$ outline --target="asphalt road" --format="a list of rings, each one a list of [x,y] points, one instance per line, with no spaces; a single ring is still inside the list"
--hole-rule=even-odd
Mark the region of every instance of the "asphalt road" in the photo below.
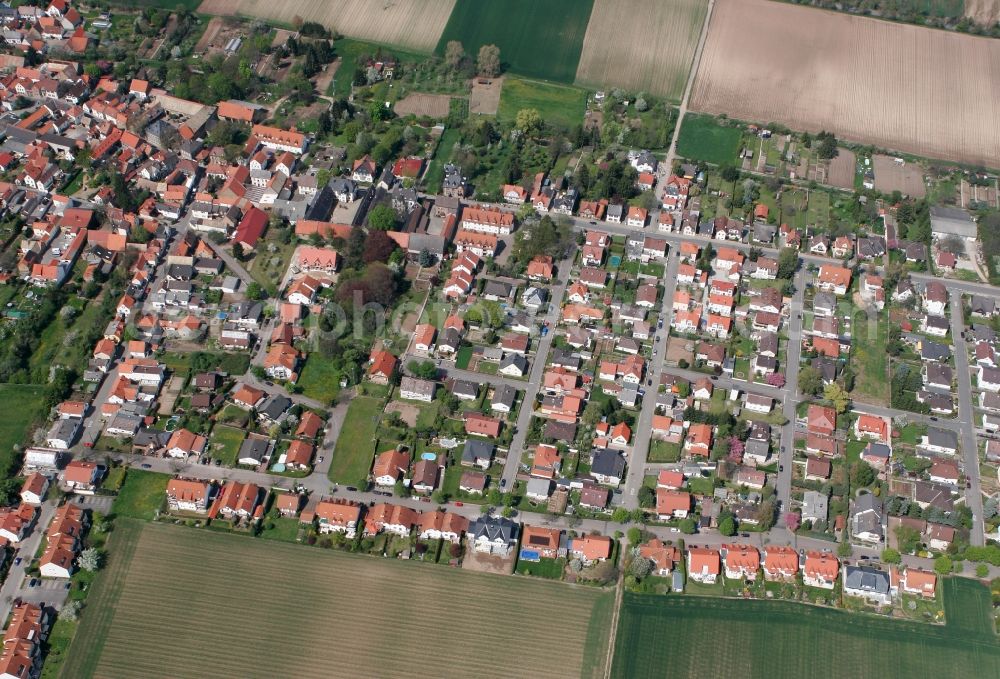
[[[624,506],[630,510],[639,507],[638,492],[642,485],[652,432],[652,419],[655,413],[657,395],[663,370],[669,331],[672,317],[672,307],[679,262],[679,251],[675,250],[669,254],[665,273],[663,297],[659,317],[662,321],[663,328],[657,329],[652,358],[647,364],[646,394],[642,399],[641,410],[634,431],[623,495]]]
[[[981,545],[985,544],[983,517],[983,506],[979,468],[979,455],[975,427],[975,412],[973,406],[968,350],[964,337],[965,325],[963,317],[963,308],[960,289],[954,288],[950,289],[951,322],[959,400],[958,424],[960,423],[959,435],[966,474],[969,484],[966,494],[966,502],[973,515],[973,528],[970,533],[970,544]]]

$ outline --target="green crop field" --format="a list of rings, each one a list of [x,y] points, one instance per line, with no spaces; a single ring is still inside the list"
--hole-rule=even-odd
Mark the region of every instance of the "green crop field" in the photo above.
[[[713,116],[688,113],[684,118],[678,142],[678,154],[685,158],[700,160],[719,165],[726,164],[735,164],[742,134],[738,128],[722,126]]]
[[[889,677],[935,677],[1000,676],[1000,646],[991,630],[989,591],[974,581],[957,578],[944,582],[946,615],[951,621],[946,626],[923,624],[786,602],[678,596],[662,597],[626,593],[622,604],[612,676],[634,679],[645,677],[688,676],[715,677],[733,673],[771,679],[810,677],[845,677],[883,679]]]
[[[545,122],[552,125],[568,128],[582,123],[586,107],[586,91],[577,87],[516,78],[506,78],[502,88],[498,116],[501,120],[513,121],[518,111],[527,108],[537,109]]]
[[[567,83],[574,82],[594,0],[458,0],[438,44],[437,52],[443,55],[447,42],[454,40],[461,41],[467,54],[475,58],[481,45],[494,44],[500,48],[500,56],[505,69],[515,74]]]
[[[63,677],[83,678],[236,677],[508,677],[526,668],[547,668],[545,676],[602,677],[614,593],[527,578],[515,578],[371,557],[164,524],[125,522],[112,535],[110,562],[91,593]],[[136,525],[141,526],[137,540],[132,533]]]

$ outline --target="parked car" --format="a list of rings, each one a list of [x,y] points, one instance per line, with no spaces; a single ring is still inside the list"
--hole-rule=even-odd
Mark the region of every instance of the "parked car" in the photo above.
[[[359,490],[355,487],[351,486],[347,486],[346,489],[347,491],[352,492],[356,492]]]
[[[152,466],[151,465],[147,463],[144,463],[140,465],[142,469],[151,469]]]
[[[21,558],[20,556],[15,558],[14,563],[15,566],[19,566],[22,562],[22,556]]]

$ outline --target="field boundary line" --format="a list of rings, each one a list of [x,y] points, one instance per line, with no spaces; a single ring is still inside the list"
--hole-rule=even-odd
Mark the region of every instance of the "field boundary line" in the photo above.
[[[605,670],[604,675],[605,679],[611,679],[617,631],[624,590],[624,570],[623,568],[619,570],[618,580],[616,586],[616,592],[613,606],[608,649],[605,665]]]

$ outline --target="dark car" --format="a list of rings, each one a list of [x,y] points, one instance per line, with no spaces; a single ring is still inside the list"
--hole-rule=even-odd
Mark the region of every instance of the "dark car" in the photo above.
[[[346,489],[348,491],[352,492],[356,492],[359,490],[355,487],[351,486],[347,486]]]
[[[140,465],[142,469],[151,469],[152,465],[151,465],[147,463],[144,463]]]
[[[750,534],[748,533],[741,533],[741,537],[745,538],[749,538],[750,536]]]
[[[779,464],[779,472],[783,472],[783,465]]]
[[[501,490],[502,489],[506,487],[506,479],[501,479],[500,486]]]

